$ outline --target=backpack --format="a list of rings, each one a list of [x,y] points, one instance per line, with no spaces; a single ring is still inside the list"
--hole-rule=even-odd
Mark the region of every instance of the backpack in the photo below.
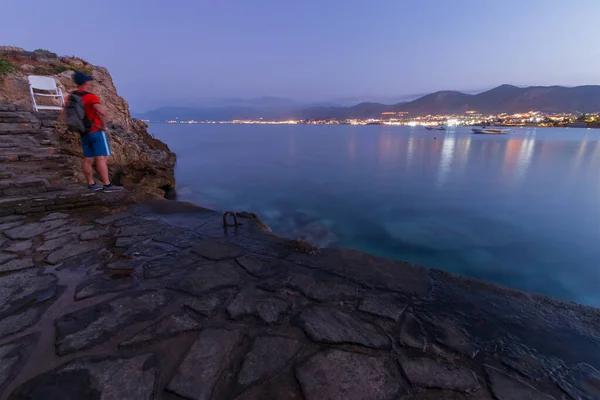
[[[88,133],[92,129],[92,124],[85,114],[84,104],[82,98],[85,95],[89,93],[87,92],[78,93],[73,91],[70,95],[65,108],[65,118],[67,127],[72,131],[79,132],[82,136]]]

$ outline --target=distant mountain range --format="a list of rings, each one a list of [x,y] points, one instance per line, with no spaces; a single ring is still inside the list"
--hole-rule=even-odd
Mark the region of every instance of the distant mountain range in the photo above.
[[[457,91],[441,91],[426,95],[413,100],[390,105],[373,102],[365,102],[349,107],[345,106],[325,105],[306,106],[286,99],[272,98],[262,98],[254,100],[226,101],[216,101],[210,105],[184,108],[178,107],[166,107],[136,115],[136,117],[153,121],[163,121],[177,118],[185,120],[223,120],[264,118],[265,119],[327,119],[376,118],[381,116],[383,112],[407,112],[409,116],[419,116],[431,114],[461,114],[469,110],[475,110],[483,114],[510,113],[524,112],[532,110],[544,112],[600,112],[600,86],[594,85],[571,87],[552,86],[548,87],[536,86],[522,88],[510,85],[502,85],[493,89],[476,94],[469,94]]]

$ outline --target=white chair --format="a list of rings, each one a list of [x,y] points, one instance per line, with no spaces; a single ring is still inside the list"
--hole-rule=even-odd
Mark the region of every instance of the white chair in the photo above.
[[[53,78],[45,76],[35,76],[33,75],[28,77],[30,90],[34,111],[45,110],[62,110],[62,106],[64,105],[64,98],[61,89],[57,86],[56,82]],[[35,98],[37,96],[52,97],[60,100],[60,106],[50,106],[38,105]],[[49,94],[43,93],[37,93],[33,90],[45,91],[54,93]]]

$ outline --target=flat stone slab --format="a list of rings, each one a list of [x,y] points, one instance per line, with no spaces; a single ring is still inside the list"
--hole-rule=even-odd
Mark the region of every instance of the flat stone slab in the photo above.
[[[242,394],[233,399],[237,400],[304,400],[300,386],[293,373],[285,372],[285,373],[248,387],[248,389]]]
[[[100,218],[94,220],[95,223],[103,225],[109,225],[121,220],[128,218],[132,215],[128,213],[119,213],[121,214],[110,215]]]
[[[153,259],[159,256],[176,256],[181,255],[180,249],[168,244],[151,240],[151,238],[144,236],[134,236],[129,239],[137,241],[125,251],[124,256],[133,257],[136,259]],[[116,240],[119,244],[121,239],[125,240],[129,238],[119,238]],[[198,256],[193,255],[189,255],[195,258]],[[120,246],[124,248],[128,246]]]
[[[493,395],[498,400],[555,400],[555,398],[551,396],[542,393],[528,384],[515,377],[514,377],[503,371],[488,365],[485,365],[485,371],[489,381]]]
[[[164,318],[160,321],[139,332],[130,338],[120,343],[119,347],[137,346],[152,343],[161,340],[174,337],[182,333],[201,330],[201,325],[191,315],[183,311],[179,311]]]
[[[501,360],[503,364],[508,366],[533,381],[547,379],[553,376],[558,372],[566,372],[567,367],[563,361],[554,357],[548,357],[518,342],[510,341],[501,342]]]
[[[23,252],[28,250],[32,247],[32,243],[31,239],[26,241],[22,241],[14,243],[7,247],[4,251],[16,253]]]
[[[184,302],[184,306],[195,312],[205,316],[210,316],[214,314],[235,292],[235,290],[225,289],[213,294],[207,295],[200,298],[192,298]]]
[[[17,258],[17,255],[13,254],[6,253],[2,252],[1,254],[0,252],[0,264],[2,264],[13,259]]]
[[[236,245],[220,241],[210,238],[203,239],[191,249],[192,252],[208,259],[217,261],[222,260],[233,259],[242,256],[244,253],[244,249]]]
[[[10,229],[4,231],[4,234],[11,239],[16,240],[27,240],[45,233],[52,230],[55,230],[64,225],[68,223],[68,221],[60,219],[62,220],[55,220],[44,222],[40,222],[24,224],[20,226]]]
[[[366,321],[364,321],[348,313],[336,309],[323,307],[313,307],[303,311],[296,320],[296,324],[302,328],[311,339],[318,342],[339,344],[340,343],[353,343],[362,345],[368,347],[382,349],[389,349],[391,344],[389,339],[380,328]]]
[[[559,381],[559,386],[568,394],[575,399],[595,400],[600,398],[600,371],[588,364],[580,363],[568,369],[569,370],[565,377]]]
[[[149,237],[145,235],[141,235],[139,236],[133,236],[121,237],[117,238],[115,245],[116,247],[127,248],[143,241],[149,239]]]
[[[1,394],[19,372],[29,357],[32,349],[38,339],[39,334],[34,333],[5,344],[0,346],[0,392]]]
[[[242,367],[237,379],[238,383],[242,385],[249,385],[261,380],[267,379],[281,372],[284,368],[302,347],[302,343],[294,339],[277,336],[264,336],[256,339],[251,350],[246,356],[243,362]]]
[[[451,390],[429,389],[416,389],[410,393],[397,399],[400,400],[495,400],[492,396],[484,392],[480,391],[473,394],[467,394]]]
[[[57,250],[53,252],[48,255],[46,261],[51,264],[56,264],[61,262],[69,258],[85,253],[99,250],[105,246],[99,243],[70,243]]]
[[[478,349],[473,340],[465,329],[458,325],[456,321],[446,317],[438,317],[429,316],[423,318],[423,322],[426,326],[425,330],[431,335],[433,336],[436,341],[455,353],[461,354],[469,357],[473,357],[477,353]]]
[[[230,263],[225,261],[216,263],[204,264],[197,267],[188,275],[181,279],[177,279],[170,283],[168,287],[194,295],[201,295],[209,291],[224,288],[237,286],[242,282],[242,278],[235,266]]]
[[[154,236],[153,240],[158,242],[170,244],[180,248],[187,248],[191,247],[199,241],[200,237],[192,232],[182,229],[170,229],[163,233],[164,234]]]
[[[124,277],[117,277],[102,275],[97,275],[87,279],[76,287],[74,297],[75,301],[77,301],[108,293],[117,292],[134,289],[137,285],[136,279],[128,276]]]
[[[41,245],[37,247],[36,252],[51,252],[57,249],[68,242],[72,242],[74,238],[73,236],[63,236],[58,238],[52,239],[46,241]]]
[[[184,398],[194,400],[208,400],[218,396],[213,392],[221,375],[230,365],[232,352],[242,337],[241,331],[237,330],[215,329],[209,328],[202,331],[190,349],[171,380],[167,386],[168,390]]]
[[[6,232],[6,231],[23,225],[25,221],[21,220],[17,220],[15,221],[5,222],[0,224],[0,232]]]
[[[85,308],[63,316],[56,320],[56,353],[62,355],[90,348],[96,345],[107,341],[124,328],[134,323],[154,320],[158,314],[169,302],[170,298],[166,293],[158,291],[148,291],[119,298]]]
[[[121,227],[125,226],[138,225],[145,221],[141,218],[133,216],[129,216],[129,217],[122,218],[116,221],[112,222],[111,222],[114,227]]]
[[[69,225],[61,227],[58,229],[50,231],[44,234],[44,239],[45,241],[54,239],[59,238],[64,236],[73,237],[78,237],[82,233],[90,230],[94,228],[94,226],[88,225],[81,226],[76,224],[69,224]]]
[[[58,288],[57,284],[59,280],[52,274],[41,274],[35,270],[25,270],[1,276],[0,277],[0,318],[6,315],[25,308],[31,306],[41,303],[53,298],[57,294]]]
[[[280,259],[252,254],[250,255],[245,255],[236,259],[237,262],[251,275],[261,278],[266,278],[274,275],[280,272],[284,272],[291,264]]]
[[[273,278],[258,285],[268,290],[276,290],[282,287],[290,288],[298,291],[309,298],[323,302],[333,302],[345,299],[357,299],[362,295],[363,289],[358,286],[346,281],[332,277],[329,274],[323,273],[317,277],[312,273],[305,273],[292,272],[282,277]]]
[[[347,298],[358,298],[361,294],[361,288],[348,282],[344,282],[333,278],[328,279],[323,277],[316,279],[312,274],[292,274],[287,278],[287,286],[299,291],[308,297],[320,301],[332,301]]]
[[[95,240],[108,236],[111,232],[110,229],[94,229],[92,230],[88,230],[80,234],[79,238],[84,241]]]
[[[464,392],[472,392],[479,389],[480,385],[476,376],[472,371],[462,366],[448,366],[425,357],[402,359],[400,364],[406,378],[414,385],[419,387],[428,388],[446,389]]]
[[[324,270],[340,275],[350,277],[376,287],[399,292],[411,296],[427,296],[431,285],[431,279],[428,275],[427,269],[404,263],[374,256],[354,250],[339,248],[324,249],[321,256],[315,257],[313,265]]]
[[[182,256],[178,255],[168,255],[161,257],[152,259],[144,264],[143,268],[144,274],[144,278],[147,279],[160,278],[189,267],[197,261],[196,259],[186,255]]]
[[[104,264],[112,259],[114,255],[112,252],[101,246],[98,250],[90,251],[68,258],[61,262],[57,269],[60,271],[67,269],[83,278],[83,275],[88,276],[97,274],[99,270],[101,270]]]
[[[358,309],[364,312],[398,321],[406,307],[406,303],[395,296],[388,294],[372,294],[364,297],[360,303]]]
[[[42,222],[55,220],[60,219],[65,219],[70,217],[70,215],[65,213],[57,212],[53,213],[51,213],[40,219]]]
[[[19,332],[26,328],[30,327],[38,321],[44,311],[44,308],[34,307],[35,308],[30,307],[19,313],[17,313],[0,318],[0,338]]]
[[[117,236],[122,237],[137,236],[141,233],[146,236],[150,236],[158,234],[162,232],[166,227],[161,224],[152,222],[142,222],[144,223],[134,225],[121,227],[118,231]]]
[[[12,393],[9,399],[13,400],[22,399],[40,400],[47,399],[110,399],[145,400],[153,398],[157,378],[158,364],[157,358],[151,354],[143,354],[128,358],[83,358],[72,361],[54,370],[38,376],[23,384]]]
[[[13,259],[1,265],[0,266],[0,273],[12,272],[26,269],[35,267],[33,259],[29,257],[30,258]]]
[[[415,317],[412,313],[407,313],[405,318],[400,328],[399,337],[399,341],[401,345],[425,351],[427,346],[427,339],[421,321]]]
[[[125,277],[130,276],[136,272],[136,269],[140,268],[143,264],[143,262],[134,260],[119,260],[108,263],[103,269],[104,273],[113,277]]]
[[[401,386],[398,373],[381,358],[337,350],[328,350],[312,357],[296,369],[296,375],[299,381],[306,400],[396,400],[399,394],[407,390]]]
[[[271,324],[279,322],[291,307],[291,303],[287,300],[272,296],[265,292],[257,290],[244,290],[236,295],[227,308],[229,315],[235,319],[247,315],[259,318],[266,323]]]

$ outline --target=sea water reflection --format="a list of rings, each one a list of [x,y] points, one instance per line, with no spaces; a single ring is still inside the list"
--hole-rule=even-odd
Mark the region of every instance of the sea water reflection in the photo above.
[[[500,284],[600,306],[600,270],[598,266],[600,230],[600,132],[592,130],[564,129],[517,129],[505,136],[472,135],[467,127],[443,132],[429,132],[421,128],[395,127],[310,126],[152,125],[151,131],[169,144],[178,155],[177,177],[184,199],[218,209],[250,210],[256,212],[279,234],[305,238],[327,246],[340,245],[487,280]]]

